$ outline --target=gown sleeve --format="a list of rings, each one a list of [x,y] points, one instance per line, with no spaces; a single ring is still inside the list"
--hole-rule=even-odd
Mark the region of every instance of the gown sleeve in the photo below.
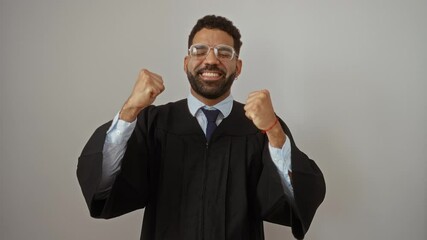
[[[95,131],[86,144],[78,160],[77,173],[77,177],[90,212],[90,215],[95,218],[113,218],[138,209],[144,208],[147,203],[149,195],[149,175],[148,170],[149,154],[147,140],[148,125],[146,119],[147,111],[143,111],[138,118],[137,124],[134,131],[127,143],[127,148],[122,161],[121,169],[114,182],[111,191],[106,199],[96,199],[96,195],[101,178],[103,155],[102,153],[107,131],[111,124],[111,121],[101,126]]]
[[[309,159],[307,155],[300,151],[296,146],[289,130],[284,122],[280,120],[283,129],[291,142],[291,150],[292,154],[291,158],[292,164],[291,182],[294,190],[294,199],[290,199],[284,192],[280,177],[277,172],[269,154],[267,143],[263,153],[263,167],[257,188],[257,193],[260,207],[261,215],[265,221],[288,226],[291,226],[294,237],[298,239],[303,239],[313,219],[315,212],[324,199],[326,190],[325,183],[322,172],[313,160]]]

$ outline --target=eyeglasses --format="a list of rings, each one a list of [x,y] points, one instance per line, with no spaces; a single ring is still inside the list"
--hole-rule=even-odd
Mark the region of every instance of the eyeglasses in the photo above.
[[[221,44],[213,47],[208,46],[210,45],[202,44],[195,44],[189,47],[189,55],[194,58],[198,60],[201,60],[206,58],[209,54],[212,48],[217,59],[221,61],[226,60],[231,60],[235,57],[238,57],[238,55],[234,49],[233,47],[226,45]]]

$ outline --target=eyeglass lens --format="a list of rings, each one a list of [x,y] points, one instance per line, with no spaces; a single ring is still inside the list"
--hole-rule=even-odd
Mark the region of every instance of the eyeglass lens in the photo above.
[[[234,50],[232,47],[225,45],[219,45],[214,47],[210,47],[207,45],[202,44],[198,44],[190,47],[189,52],[192,57],[202,58],[207,56],[209,53],[211,49],[213,49],[216,57],[220,59],[226,59],[231,60],[234,56]]]

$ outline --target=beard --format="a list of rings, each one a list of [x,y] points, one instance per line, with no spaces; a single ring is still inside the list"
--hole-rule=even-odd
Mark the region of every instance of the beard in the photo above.
[[[230,90],[236,76],[236,72],[231,73],[227,78],[226,73],[214,65],[207,65],[205,68],[197,70],[195,74],[193,74],[187,70],[187,76],[191,87],[196,93],[205,98],[210,99],[216,99],[222,96]],[[222,72],[222,78],[216,81],[211,82],[207,82],[202,79],[199,74],[206,70],[213,70]]]

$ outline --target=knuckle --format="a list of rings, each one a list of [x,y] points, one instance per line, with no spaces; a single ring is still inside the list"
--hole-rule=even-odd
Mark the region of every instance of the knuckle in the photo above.
[[[146,69],[141,69],[140,72],[141,77],[143,75],[147,75],[148,74],[148,70]]]
[[[268,92],[264,91],[261,92],[261,97],[264,99],[268,97]]]

